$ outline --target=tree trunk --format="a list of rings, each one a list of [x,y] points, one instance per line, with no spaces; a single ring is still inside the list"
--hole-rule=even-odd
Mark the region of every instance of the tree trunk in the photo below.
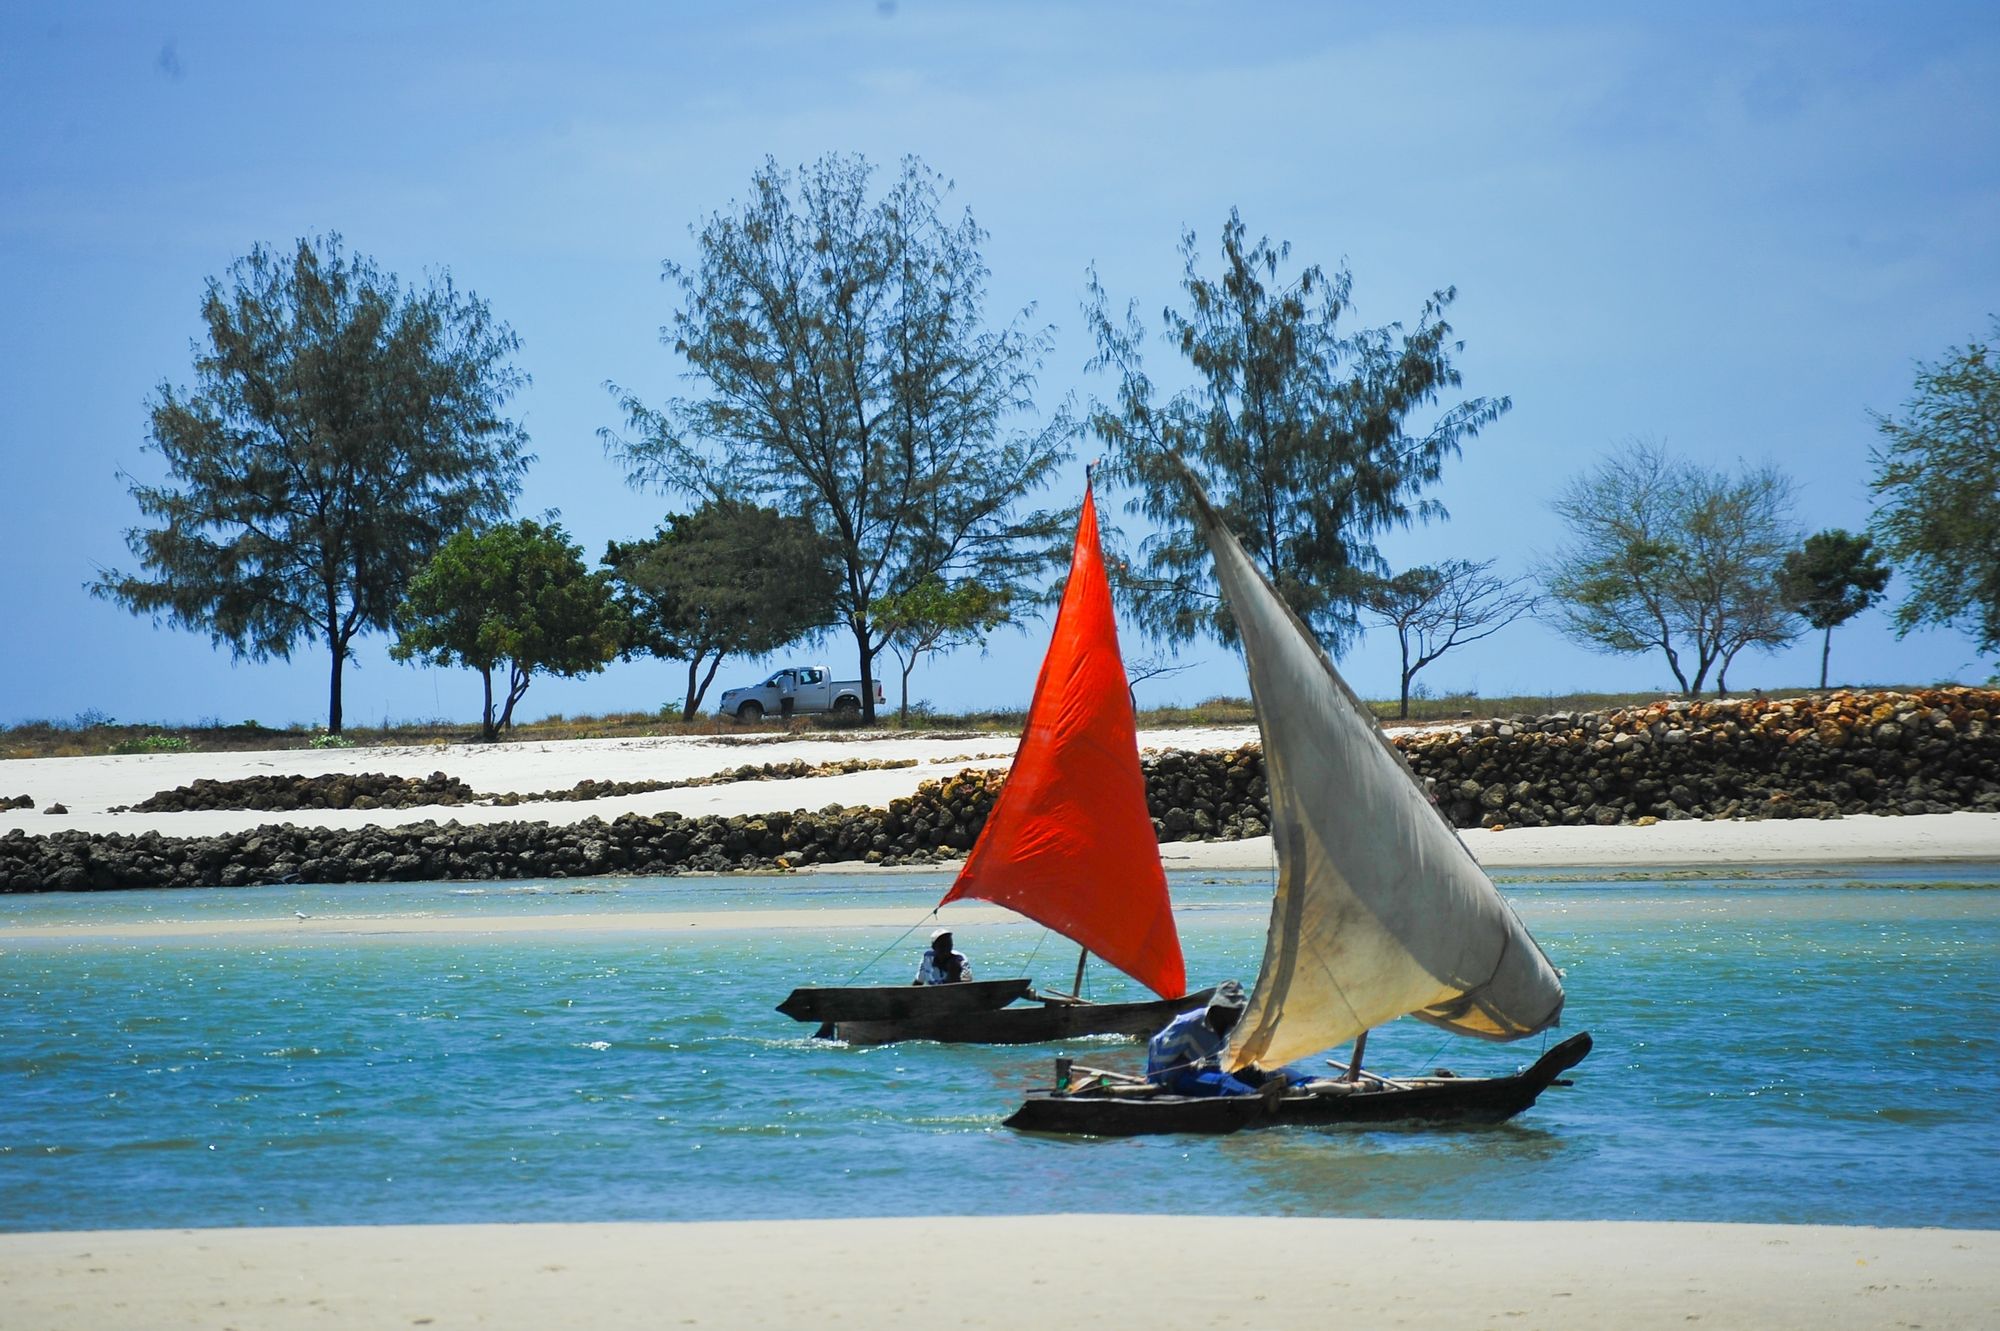
[[[1831,624],[1824,631],[1822,658],[1822,666],[1819,687],[1822,692],[1828,688],[1828,665],[1830,653],[1830,646]]]
[[[512,714],[516,704],[528,689],[529,676],[517,664],[509,662],[509,688],[503,711],[498,723],[499,730],[509,728],[512,723]]]
[[[491,668],[484,666],[481,670],[484,692],[484,699],[482,715],[482,738],[489,743],[498,738],[494,720],[493,694]]]
[[[901,690],[899,712],[899,726],[906,729],[908,720],[908,679],[913,670],[916,659],[915,653],[909,659],[898,658],[901,665]]]
[[[693,721],[699,704],[697,686],[700,655],[695,655],[687,663],[687,682],[685,691],[683,712],[681,720],[685,724]]]
[[[336,736],[342,732],[343,719],[342,712],[342,674],[344,662],[344,648],[338,641],[330,637],[329,641],[332,648],[332,660],[330,677],[327,731]]]
[[[342,683],[346,646],[354,631],[353,625],[343,626],[340,611],[337,585],[330,580],[323,580],[320,590],[324,617],[320,625],[330,649],[331,658],[327,733],[340,735],[343,728]]]
[[[1413,674],[1409,665],[1409,652],[1407,636],[1399,631],[1399,641],[1401,645],[1402,666],[1399,705],[1399,719],[1407,721],[1409,714],[1409,705],[1410,683]]]
[[[1716,668],[1716,694],[1718,698],[1726,696],[1726,673],[1736,655],[1745,644],[1739,644],[1715,658]],[[1697,680],[1697,692],[1700,684]]]
[[[867,624],[858,617],[850,622],[857,641],[862,695],[862,717],[864,725],[871,726],[876,725],[875,694],[872,670],[874,652],[871,648]]]
[[[724,655],[719,651],[711,660],[697,692],[697,708],[701,699],[705,698],[707,688],[711,686]]]
[[[1691,688],[1680,666],[1678,655],[1664,633],[1660,645],[1669,663],[1670,668],[1684,696],[1692,698],[1698,695],[1700,686],[1699,681]]]

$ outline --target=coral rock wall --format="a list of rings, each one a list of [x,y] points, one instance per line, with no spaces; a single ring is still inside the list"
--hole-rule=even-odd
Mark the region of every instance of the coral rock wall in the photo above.
[[[1839,693],[1820,698],[1658,704],[1603,714],[1565,714],[1477,724],[1465,730],[1402,732],[1393,739],[1448,816],[1460,826],[1645,823],[1679,818],[1829,817],[1855,813],[1908,814],[2000,809],[2000,691],[1940,688],[1913,693]],[[327,829],[279,825],[205,838],[12,832],[0,838],[0,891],[563,877],[787,868],[822,863],[927,864],[956,858],[973,845],[1004,779],[997,771],[967,771],[923,786],[884,809],[842,808],[736,817],[629,816],[559,825],[538,822]],[[1254,745],[1231,751],[1161,751],[1144,757],[1150,807],[1162,841],[1244,838],[1265,833],[1268,810],[1260,750]],[[440,774],[423,784],[457,797],[456,785]]]

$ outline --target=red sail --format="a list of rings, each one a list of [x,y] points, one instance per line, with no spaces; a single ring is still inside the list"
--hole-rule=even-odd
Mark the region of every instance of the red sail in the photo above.
[[[1093,499],[1087,490],[1066,587],[1019,748],[1004,786],[957,880],[940,904],[967,897],[995,902],[1047,925],[1169,999],[1185,995],[1185,970],[1139,764],[1135,722],[1121,657]]]

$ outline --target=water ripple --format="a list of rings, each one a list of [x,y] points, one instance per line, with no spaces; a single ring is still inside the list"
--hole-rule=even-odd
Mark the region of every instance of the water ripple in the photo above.
[[[311,946],[105,943],[14,950],[0,969],[0,1075],[9,1087],[0,1126],[0,1228],[909,1214],[945,1179],[953,1210],[1023,1214],[1074,1207],[1080,1181],[1096,1206],[1136,1212],[1184,1209],[1191,1195],[1220,1211],[1266,1214],[1665,1219],[1996,1226],[2000,1213],[2000,902],[1995,890],[1913,891],[1906,883],[1970,880],[1971,871],[1915,866],[1902,875],[1845,870],[1797,880],[1511,883],[1507,893],[1570,978],[1566,1026],[1596,1032],[1599,1051],[1522,1120],[1484,1129],[1320,1129],[1110,1142],[1028,1138],[997,1126],[1028,1088],[1046,1082],[1052,1049],[836,1045],[770,1010],[803,977],[858,967],[894,943],[901,929],[657,938],[610,933],[465,943],[442,935],[317,942]],[[253,914],[294,898],[310,913],[646,909],[761,902],[792,884],[711,880],[655,885],[635,880],[584,899],[502,889],[303,889],[297,898],[219,892],[174,910]],[[1201,882],[1176,874],[1191,976],[1250,975],[1263,948],[1262,877]],[[1399,1021],[1372,1037],[1369,1061],[1380,1068],[1450,1066],[1463,1076],[1513,1070],[1547,1042],[1490,1048]],[[981,963],[1032,974],[1043,931],[1015,924],[967,933]],[[830,905],[908,900],[919,918],[943,887],[920,880],[812,888]],[[1140,1047],[1112,1037],[1063,1050],[1111,1066],[1137,1066]],[[121,903],[89,899],[70,908],[98,919]],[[1129,996],[1125,980],[1095,979],[1098,997]]]

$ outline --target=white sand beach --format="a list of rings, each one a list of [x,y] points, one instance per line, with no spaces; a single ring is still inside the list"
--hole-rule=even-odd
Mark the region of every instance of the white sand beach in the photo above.
[[[685,736],[634,739],[14,760],[0,765],[0,795],[30,795],[38,808],[0,812],[0,835],[16,827],[34,836],[61,830],[204,837],[276,822],[342,828],[455,820],[463,824],[529,820],[565,823],[630,814],[736,815],[837,805],[877,807],[962,768],[1005,766],[1017,742],[1011,735],[898,735],[892,738]],[[1469,829],[1462,836],[1482,864],[1497,868],[2000,861],[2000,813],[1738,822],[1677,821],[1644,826]],[[231,780],[254,775],[362,772],[418,777],[441,771],[484,793],[533,793],[567,789],[582,781],[686,780],[750,764],[836,761],[851,758],[913,762],[914,766],[833,776],[699,786],[595,800],[374,810],[263,812],[109,813],[197,779]],[[1273,858],[1268,837],[1236,842],[1177,842],[1161,847],[1168,868],[1240,870],[1270,867]],[[1256,739],[1254,726],[1140,732],[1142,748],[1229,749]],[[65,815],[45,814],[50,803],[66,806]]]
[[[0,1325],[45,1331],[291,1331],[327,1327],[519,1328],[536,1331],[615,1327],[989,1329],[1074,1325],[1172,1331],[1224,1326],[1515,1327],[1557,1331],[1706,1327],[1839,1331],[1897,1327],[1973,1331],[1994,1326],[2000,1311],[2000,1231],[1715,1224],[1437,1221],[1073,1215],[676,1224],[516,1225],[83,1232],[0,1235]]]

